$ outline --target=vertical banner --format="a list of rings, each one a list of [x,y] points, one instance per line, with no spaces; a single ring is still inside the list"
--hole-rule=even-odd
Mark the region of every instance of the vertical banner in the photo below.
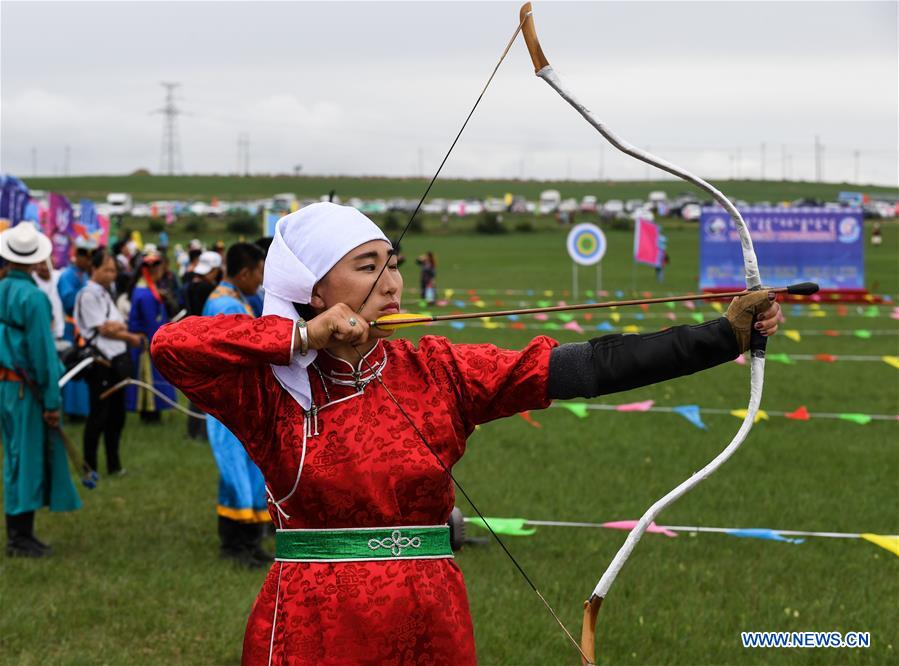
[[[634,262],[647,264],[655,267],[662,265],[661,238],[660,229],[658,225],[653,222],[639,217],[635,222],[634,253]]]
[[[0,174],[0,232],[15,225],[23,219],[30,199],[30,194],[26,185],[17,178],[6,174]]]
[[[104,216],[99,215],[93,202],[89,199],[81,199],[80,204],[80,217],[78,222],[72,225],[74,229],[70,235],[74,239],[80,238],[87,242],[90,246],[97,247],[109,245],[109,220]]]
[[[761,271],[767,286],[778,287],[805,281],[817,282],[824,291],[864,291],[864,270],[862,210],[851,208],[838,210],[819,208],[747,208],[740,211],[750,230]],[[738,232],[729,215],[720,207],[703,208],[700,220],[700,288],[706,290],[724,290],[739,289],[744,286],[744,268]]]
[[[61,268],[67,265],[70,259],[70,250],[73,219],[73,212],[71,204],[65,196],[57,193],[50,193],[48,197],[48,208],[44,228],[44,232],[51,240],[53,247],[52,259],[54,268]]]

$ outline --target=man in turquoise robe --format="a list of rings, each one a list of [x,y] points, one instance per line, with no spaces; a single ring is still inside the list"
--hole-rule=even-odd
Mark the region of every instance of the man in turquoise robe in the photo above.
[[[54,343],[50,302],[30,275],[34,265],[46,260],[51,250],[50,240],[38,232],[32,224],[25,222],[0,234],[0,255],[9,262],[9,271],[0,284],[0,417],[4,454],[3,464],[4,510],[6,518],[8,556],[43,557],[50,553],[50,547],[35,537],[33,531],[35,511],[46,505],[53,511],[75,510],[81,506],[81,501],[73,485],[64,446],[53,429],[58,427],[60,419],[60,391],[58,386],[61,370]]]

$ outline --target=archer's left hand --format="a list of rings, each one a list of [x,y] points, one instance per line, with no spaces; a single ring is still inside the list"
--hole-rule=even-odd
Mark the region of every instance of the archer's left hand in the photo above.
[[[784,321],[779,304],[774,299],[776,294],[760,290],[734,299],[728,308],[725,315],[732,325],[738,344],[740,354],[748,350],[751,332],[752,326],[765,337],[775,334],[778,329],[778,325]]]

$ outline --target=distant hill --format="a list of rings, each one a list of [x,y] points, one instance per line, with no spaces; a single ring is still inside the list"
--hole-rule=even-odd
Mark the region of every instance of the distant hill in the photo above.
[[[136,172],[125,176],[36,177],[23,179],[31,189],[60,192],[72,199],[84,197],[103,201],[109,192],[128,192],[137,201],[166,200],[208,200],[214,197],[224,200],[242,200],[266,198],[278,193],[291,192],[302,198],[318,198],[333,189],[344,201],[350,197],[369,198],[419,198],[427,185],[426,179],[334,176],[221,176],[213,175],[157,176]],[[501,197],[508,192],[536,200],[544,189],[559,189],[563,198],[593,195],[601,200],[645,198],[651,190],[663,190],[671,197],[681,193],[698,191],[680,180],[644,181],[596,181],[437,180],[428,198],[468,198]],[[833,201],[841,190],[862,191],[874,194],[896,194],[896,188],[842,184],[783,181],[724,180],[712,183],[730,197],[750,202],[794,200],[805,197]]]

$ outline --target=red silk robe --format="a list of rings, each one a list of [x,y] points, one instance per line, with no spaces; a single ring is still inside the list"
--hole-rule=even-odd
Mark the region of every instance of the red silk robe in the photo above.
[[[356,387],[336,386],[310,367],[314,403],[320,406],[316,425],[309,419],[305,461],[298,479],[306,415],[293,398],[280,386],[268,365],[289,363],[292,322],[282,318],[233,315],[187,319],[160,328],[152,342],[153,363],[202,410],[220,420],[236,435],[265,476],[267,487],[278,506],[268,504],[273,519],[279,528],[347,528],[445,524],[454,505],[454,487],[450,479],[375,378],[355,397]],[[274,562],[252,610],[244,639],[243,666],[276,665],[418,664],[460,666],[476,663],[472,624],[462,574],[452,558],[331,563]],[[557,343],[545,337],[537,337],[522,351],[506,351],[490,345],[455,345],[443,337],[425,336],[416,347],[404,339],[379,342],[366,358],[448,468],[459,460],[475,425],[526,410],[545,408],[550,351]],[[325,377],[352,372],[352,366],[324,352],[315,361]],[[361,380],[371,379],[369,368],[360,362]]]

